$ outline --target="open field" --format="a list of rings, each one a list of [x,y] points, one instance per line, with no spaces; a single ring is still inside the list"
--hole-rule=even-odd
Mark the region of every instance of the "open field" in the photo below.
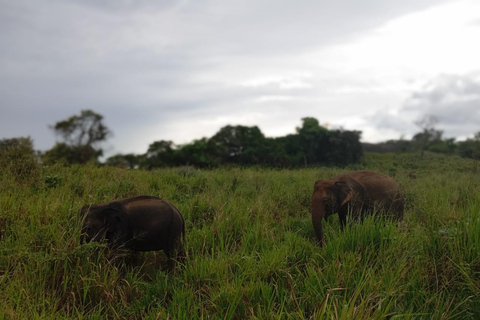
[[[108,167],[49,167],[19,181],[13,172],[0,172],[0,318],[13,319],[247,319],[480,319],[480,173],[472,160],[432,155],[381,155],[367,154],[360,164],[347,168],[311,168],[295,170],[272,170],[259,168],[202,170],[179,168],[150,171],[126,170]],[[165,258],[162,252],[141,254],[125,266],[112,265],[93,244],[79,246],[80,224],[78,213],[82,205],[102,202],[140,194],[156,195],[174,203],[183,214],[187,225],[187,258],[184,266],[169,274],[162,270]],[[332,177],[342,172],[357,169],[371,169],[391,175],[398,181],[406,195],[405,220],[400,223],[376,223],[371,219],[351,226],[341,233],[337,215],[333,216],[323,225],[327,243],[324,248],[317,247],[310,214],[310,199],[315,179]]]

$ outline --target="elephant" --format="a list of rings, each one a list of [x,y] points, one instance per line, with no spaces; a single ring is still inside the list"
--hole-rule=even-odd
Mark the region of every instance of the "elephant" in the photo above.
[[[312,221],[315,232],[320,245],[324,244],[324,237],[322,227],[322,219],[338,212],[342,230],[346,226],[347,214],[353,219],[357,219],[365,217],[365,215],[379,212],[383,213],[384,217],[400,220],[403,218],[404,204],[404,196],[397,183],[394,179],[386,175],[371,171],[353,171],[355,172],[344,173],[328,180],[319,180],[315,182],[311,205]]]
[[[157,197],[142,195],[134,197],[122,199],[96,205],[86,205],[81,210],[81,215],[84,219],[81,238],[81,243],[106,240],[108,247],[114,250],[124,248],[134,251],[152,251],[163,250],[167,257],[169,270],[175,267],[175,259],[183,260],[183,245],[185,238],[185,222],[179,210],[170,203]]]

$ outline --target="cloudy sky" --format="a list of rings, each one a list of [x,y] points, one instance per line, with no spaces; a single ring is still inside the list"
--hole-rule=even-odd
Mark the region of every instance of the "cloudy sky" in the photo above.
[[[413,122],[430,113],[439,117],[437,128],[444,130],[445,136],[465,138],[480,130],[480,0],[307,0],[303,1],[277,0],[102,0],[0,0],[0,138],[31,136],[37,149],[46,150],[54,145],[56,137],[48,126],[86,109],[91,109],[103,115],[113,135],[104,146],[107,156],[116,153],[144,153],[151,142],[158,140],[172,140],[178,145],[203,137],[210,137],[226,124],[258,125],[266,136],[279,136],[294,132],[303,117],[312,116],[328,127],[361,130],[363,142],[376,142],[403,136],[408,138],[420,130]]]

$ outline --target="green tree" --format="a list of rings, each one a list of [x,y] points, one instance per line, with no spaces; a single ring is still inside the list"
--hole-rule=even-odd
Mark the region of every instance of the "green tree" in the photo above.
[[[268,166],[286,168],[297,166],[298,158],[296,158],[293,160],[287,152],[287,146],[295,145],[293,144],[289,137],[278,137],[274,138],[266,138],[264,144],[262,152],[259,156],[261,160],[261,164]],[[294,157],[296,154],[294,151]]]
[[[131,153],[129,154],[117,154],[110,157],[106,159],[105,164],[111,166],[128,169],[134,169],[138,167],[140,163],[142,157]]]
[[[66,120],[60,121],[50,127],[54,131],[56,135],[62,138],[64,142],[59,142],[50,150],[45,153],[44,157],[44,161],[48,163],[63,162],[67,164],[73,164],[75,163],[84,164],[90,161],[98,161],[98,157],[102,155],[104,151],[97,146],[102,142],[106,140],[111,133],[107,127],[103,123],[103,116],[90,110],[82,110],[80,114],[72,116]]]
[[[176,159],[175,147],[174,143],[172,141],[160,140],[161,141],[156,141],[149,145],[147,152],[144,157],[144,163],[141,165],[147,169],[171,166],[177,165]]]
[[[42,158],[45,164],[49,164],[62,163],[67,165],[76,164],[84,164],[91,161],[98,163],[98,158],[103,155],[103,150],[98,150],[91,146],[72,146],[65,143],[56,143],[54,147],[43,154]]]
[[[297,133],[269,140],[267,146],[265,154],[267,155],[272,165],[283,167],[288,167],[309,166],[321,164],[329,164],[344,165],[358,161],[362,157],[363,151],[360,139],[361,132],[357,131],[337,130],[330,130],[320,125],[317,119],[310,117],[302,118],[302,126],[296,128]]]
[[[27,138],[22,137],[18,138],[13,138],[0,140],[0,172],[7,175],[13,175],[17,181],[26,181],[32,179],[34,180],[40,176],[41,169],[39,164],[37,155],[33,148],[33,142],[28,136]]]
[[[238,165],[259,165],[279,167],[294,167],[319,164],[336,164],[343,165],[358,161],[362,154],[362,147],[359,141],[361,132],[341,130],[331,131],[321,126],[317,119],[310,117],[302,118],[302,126],[295,129],[298,133],[276,138],[266,138],[257,126],[248,127],[239,125],[235,126],[229,125],[223,127],[214,135],[210,138],[205,138],[180,146],[175,146],[172,141],[156,141],[150,145],[139,166],[148,169],[170,166],[188,165],[205,168],[231,164]],[[125,162],[121,156],[110,159],[107,163],[124,166]]]
[[[363,154],[363,150],[362,146],[360,142],[361,133],[360,131],[334,130],[336,131],[329,131],[328,146],[325,150],[326,152],[324,157],[321,162],[338,165],[345,165],[359,161]]]
[[[451,154],[455,153],[457,146],[455,142],[455,138],[450,138],[446,139],[439,139],[431,143],[428,148],[428,151],[440,153],[444,153]]]
[[[203,168],[217,167],[219,164],[219,159],[217,155],[216,146],[213,142],[210,142],[208,138],[203,138],[198,140],[194,140],[192,143],[181,146],[177,151],[177,156],[178,164],[185,165],[193,166]]]
[[[219,159],[223,163],[248,164],[256,164],[260,162],[260,156],[261,150],[265,142],[265,138],[263,134],[257,126],[250,127],[238,125],[234,126],[229,125],[220,129],[209,141],[216,146],[215,150]]]
[[[305,166],[315,163],[322,162],[322,155],[325,151],[325,148],[327,144],[328,134],[328,130],[320,125],[317,119],[310,117],[301,118],[302,122],[302,126],[296,128],[298,136],[298,145],[302,160]]]
[[[470,158],[478,160],[480,159],[480,131],[474,135],[473,139],[468,139],[464,141],[458,143],[458,154],[463,157]]]
[[[433,115],[425,115],[423,118],[415,122],[416,125],[420,127],[422,131],[413,136],[412,141],[417,150],[419,150],[423,157],[424,151],[428,150],[432,146],[439,143],[442,139],[443,131],[435,129],[435,126],[438,122],[438,118]]]

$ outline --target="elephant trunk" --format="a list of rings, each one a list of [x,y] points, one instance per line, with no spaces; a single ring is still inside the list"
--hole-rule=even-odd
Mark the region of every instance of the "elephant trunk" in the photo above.
[[[325,216],[325,205],[322,199],[318,199],[320,198],[314,194],[312,197],[312,221],[313,225],[319,244],[322,245],[324,244],[324,240],[322,226],[322,221]]]

